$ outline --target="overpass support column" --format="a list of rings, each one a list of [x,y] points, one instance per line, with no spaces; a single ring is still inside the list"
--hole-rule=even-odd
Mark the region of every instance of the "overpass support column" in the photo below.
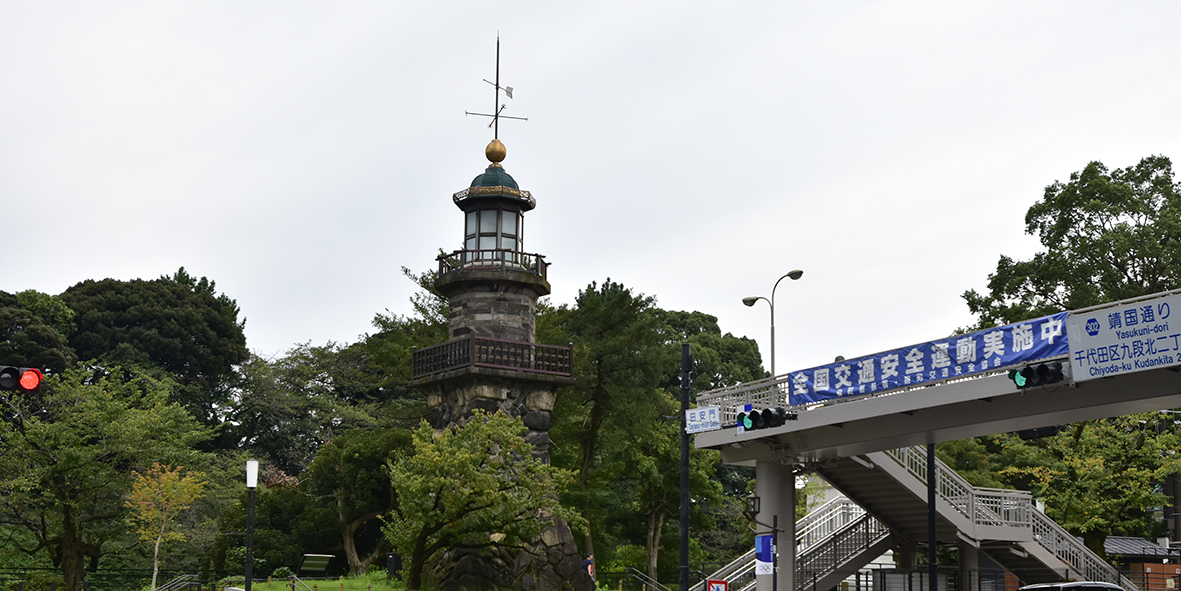
[[[779,530],[776,566],[776,575],[757,575],[757,591],[795,591],[795,563],[796,555],[795,508],[796,490],[792,467],[782,465],[770,459],[756,461],[756,493],[761,499],[761,509],[757,519],[756,531],[758,535],[773,533],[771,525],[777,521]]]
[[[958,549],[960,569],[959,567],[960,584],[959,589],[962,591],[979,591],[979,556],[978,549],[973,545],[960,540]]]

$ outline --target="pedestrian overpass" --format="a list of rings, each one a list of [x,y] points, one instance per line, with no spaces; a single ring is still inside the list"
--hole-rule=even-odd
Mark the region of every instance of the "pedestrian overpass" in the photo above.
[[[790,374],[699,394],[698,407],[718,407],[722,429],[696,434],[696,447],[720,450],[724,463],[754,465],[762,508],[758,533],[769,533],[772,516],[794,514],[795,476],[803,471],[818,474],[850,500],[839,507],[824,507],[798,524],[781,519],[775,584],[772,575],[757,576],[760,591],[773,589],[826,591],[889,549],[906,552],[928,541],[927,452],[913,446],[1157,410],[1181,407],[1181,374],[1177,365],[1075,381],[1071,374],[1089,365],[1087,357],[1060,352],[1042,362],[1062,362],[1067,374],[1063,382],[1035,388],[1018,388],[1008,376],[1009,366],[994,366],[975,373],[829,399],[789,404],[797,377]],[[940,462],[935,462],[935,526],[939,542],[959,546],[962,571],[975,571],[981,552],[1028,583],[1070,580],[1098,580],[1120,583],[1118,572],[1035,508],[1028,492],[974,488]],[[749,405],[755,409],[782,406],[799,417],[778,427],[743,432],[735,426],[737,414]],[[1097,311],[1114,317],[1141,304],[1143,300]],[[737,574],[753,566],[753,553],[726,568]]]

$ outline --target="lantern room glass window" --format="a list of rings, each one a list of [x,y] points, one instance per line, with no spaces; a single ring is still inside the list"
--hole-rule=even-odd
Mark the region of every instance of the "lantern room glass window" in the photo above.
[[[467,212],[465,220],[465,233],[464,246],[465,250],[481,250],[479,259],[500,259],[504,257],[496,251],[508,251],[519,252],[522,246],[522,217],[520,213],[512,210],[490,209],[484,209]]]

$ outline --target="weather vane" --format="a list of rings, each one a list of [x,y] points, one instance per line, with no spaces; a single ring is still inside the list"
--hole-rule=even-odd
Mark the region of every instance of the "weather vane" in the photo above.
[[[498,139],[498,123],[501,118],[527,121],[528,119],[524,117],[516,117],[501,115],[506,106],[500,103],[500,92],[503,90],[506,96],[510,99],[512,98],[513,87],[507,86],[501,87],[499,79],[499,67],[500,47],[499,34],[497,40],[496,78],[495,82],[484,79],[484,81],[495,87],[495,96],[494,109],[492,114],[485,114],[465,111],[465,115],[483,116],[493,118],[489,127],[494,129],[494,139]]]

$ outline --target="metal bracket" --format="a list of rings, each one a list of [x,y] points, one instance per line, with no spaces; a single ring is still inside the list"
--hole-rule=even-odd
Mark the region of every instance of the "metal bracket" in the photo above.
[[[778,443],[768,443],[770,450],[772,459],[777,463],[784,466],[791,466],[797,463],[794,453],[790,445]]]

